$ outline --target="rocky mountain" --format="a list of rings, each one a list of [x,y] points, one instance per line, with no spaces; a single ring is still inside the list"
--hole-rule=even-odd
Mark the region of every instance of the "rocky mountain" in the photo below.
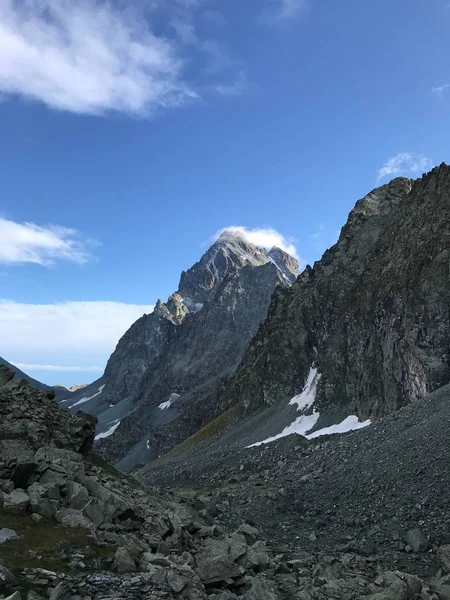
[[[271,297],[276,287],[289,287],[298,276],[298,262],[277,247],[269,251],[250,244],[239,234],[225,231],[192,268],[182,273],[178,290],[166,302],[158,301],[153,312],[140,318],[123,336],[109,360],[102,378],[70,397],[62,404],[76,410],[80,407],[99,416],[98,446],[104,454],[121,467],[128,468],[138,463],[145,463],[174,447],[194,432],[219,411],[219,391],[238,366],[249,342],[266,316]]]
[[[422,397],[450,381],[450,167],[443,164],[416,181],[399,178],[375,190],[357,202],[341,232],[338,242],[312,268],[308,266],[291,288],[276,289],[266,320],[249,346],[242,363],[221,397],[224,409],[239,403],[247,414],[278,403],[284,403],[301,393],[311,373],[316,372],[314,410],[321,414],[312,431],[341,421],[349,415],[356,415],[362,420],[380,417]]]

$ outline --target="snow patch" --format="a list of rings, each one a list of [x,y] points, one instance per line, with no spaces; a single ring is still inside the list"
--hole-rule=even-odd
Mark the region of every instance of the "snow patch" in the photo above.
[[[70,409],[75,407],[88,401],[101,394],[105,386],[105,383],[98,388],[98,392],[89,397],[84,397],[68,408],[70,408]]]
[[[313,405],[316,395],[317,386],[319,382],[321,377],[321,373],[318,373],[317,368],[311,367],[307,378],[306,382],[302,391],[299,395],[295,396],[289,401],[289,405],[297,404],[297,410],[305,410]]]
[[[344,433],[355,430],[363,428],[371,425],[371,421],[367,420],[362,422],[361,423],[356,415],[350,415],[340,423],[324,428],[323,428],[305,436],[309,440],[325,435],[329,435],[333,434]]]
[[[119,426],[121,421],[120,420],[116,422],[114,422],[115,424],[111,426],[108,430],[95,436],[95,440],[97,440],[105,438],[111,436]]]
[[[292,434],[296,434],[301,435],[309,440],[317,438],[326,435],[344,433],[366,427],[371,424],[370,419],[360,423],[357,416],[351,415],[338,424],[323,428],[312,433],[308,433],[317,424],[320,414],[318,411],[313,410],[312,414],[306,415],[304,413],[313,406],[316,396],[317,386],[321,377],[316,368],[311,366],[306,382],[302,391],[299,395],[295,396],[289,401],[289,405],[297,405],[297,409],[303,413],[298,417],[280,433],[265,440],[252,444],[247,447],[253,447],[263,445]]]
[[[180,394],[175,393],[171,393],[169,397],[168,401],[159,404],[158,408],[162,410],[169,408],[175,400],[177,400],[180,396]]]

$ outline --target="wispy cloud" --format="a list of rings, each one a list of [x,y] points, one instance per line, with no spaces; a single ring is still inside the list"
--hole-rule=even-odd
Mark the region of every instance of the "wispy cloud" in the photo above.
[[[309,0],[270,0],[263,12],[260,20],[264,23],[284,22],[298,17],[306,8]]]
[[[436,87],[432,88],[431,91],[433,93],[437,96],[441,98],[443,97],[446,90],[450,88],[450,84],[443,84],[443,85]]]
[[[234,82],[228,85],[224,84],[217,84],[212,86],[213,88],[218,94],[226,96],[236,96],[240,95],[245,91],[247,84],[247,78],[244,72],[242,71],[238,73],[238,74]]]
[[[183,63],[173,43],[166,38],[152,33],[144,17],[105,0],[34,0],[3,0],[0,4],[0,92],[40,101],[53,108],[77,113],[102,114],[110,110],[139,115],[148,115],[161,108],[178,107],[196,98],[197,94],[182,78]]]
[[[0,217],[0,263],[7,264],[16,264],[33,263],[43,265],[50,265],[57,261],[69,261],[77,263],[86,263],[90,257],[90,247],[93,242],[88,240],[84,240],[77,230],[65,227],[51,225],[46,227],[39,226],[33,223],[18,223],[9,219]]]
[[[24,370],[61,371],[78,371],[97,372],[103,369],[95,365],[104,365],[120,338],[131,325],[145,313],[150,313],[153,309],[153,305],[138,305],[107,301],[77,302],[68,302],[53,304],[35,304],[21,303],[6,299],[0,299],[0,355]],[[89,365],[87,368],[78,365]]]
[[[32,364],[16,362],[11,364],[26,372],[38,371],[61,372],[88,372],[90,373],[103,372],[104,367],[98,366],[68,366],[58,365],[36,364]]]
[[[297,258],[301,261],[294,243],[294,239],[286,237],[275,229],[268,227],[250,229],[243,226],[230,226],[219,230],[213,237],[213,240],[217,240],[223,233],[228,232],[239,235],[248,242],[257,246],[269,249],[275,246]]]
[[[387,160],[382,168],[378,172],[378,181],[388,176],[412,175],[425,172],[429,170],[433,164],[431,159],[422,155],[407,153],[401,153]]]

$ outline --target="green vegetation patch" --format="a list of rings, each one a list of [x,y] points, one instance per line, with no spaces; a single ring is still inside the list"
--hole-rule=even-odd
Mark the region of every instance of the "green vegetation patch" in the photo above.
[[[52,522],[46,522],[35,524],[29,516],[12,516],[0,511],[0,529],[5,527],[12,529],[19,535],[20,539],[8,540],[0,546],[0,553],[4,558],[5,565],[14,571],[26,568],[41,568],[57,572],[68,571],[71,554],[77,551],[82,552],[87,557],[85,562],[87,569],[95,571],[102,570],[107,562],[114,556],[115,546],[99,544],[82,529],[72,529],[64,528]]]

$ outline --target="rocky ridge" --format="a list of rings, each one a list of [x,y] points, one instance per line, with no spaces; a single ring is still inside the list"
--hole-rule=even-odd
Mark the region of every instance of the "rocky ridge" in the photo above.
[[[450,381],[449,335],[450,259],[450,167],[443,164],[416,181],[399,178],[373,191],[357,203],[341,233],[339,240],[312,268],[308,266],[290,289],[276,289],[266,320],[249,346],[241,365],[222,396],[222,407],[226,408],[240,402],[250,412],[290,399],[301,391],[313,364],[321,374],[315,405],[321,414],[317,428],[356,413],[362,420],[387,414],[419,398]]]
[[[123,336],[109,360],[103,378],[69,398],[66,406],[80,407],[99,416],[101,432],[111,432],[97,442],[99,451],[122,468],[129,468],[138,463],[145,463],[168,451],[197,430],[205,422],[220,412],[219,393],[224,383],[236,369],[250,340],[266,316],[271,296],[276,287],[290,286],[298,274],[298,262],[277,247],[269,251],[248,243],[238,234],[225,232],[192,268],[182,273],[178,290],[166,303],[158,301],[153,312],[140,318]]]

